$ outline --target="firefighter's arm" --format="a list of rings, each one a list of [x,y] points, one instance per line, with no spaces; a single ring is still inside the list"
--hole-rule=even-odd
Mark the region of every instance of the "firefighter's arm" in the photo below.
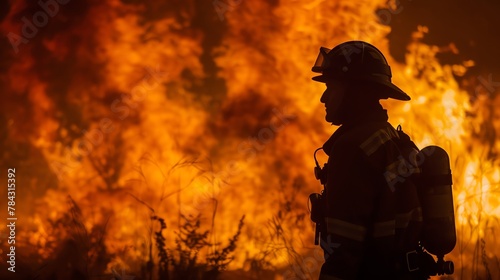
[[[329,162],[327,189],[326,195],[327,203],[326,215],[327,237],[326,244],[322,244],[325,249],[325,265],[323,266],[320,279],[356,279],[363,259],[365,241],[374,206],[376,188],[374,188],[367,171],[369,167],[359,148],[350,143],[339,143],[334,147]]]

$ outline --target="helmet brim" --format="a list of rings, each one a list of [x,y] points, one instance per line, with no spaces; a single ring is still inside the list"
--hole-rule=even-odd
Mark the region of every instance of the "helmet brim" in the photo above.
[[[364,77],[362,80],[375,82],[376,83],[385,87],[386,91],[384,91],[384,98],[390,98],[403,101],[407,101],[411,100],[411,97],[398,87],[391,82],[375,78],[371,79],[369,78],[371,77]],[[312,80],[319,82],[325,83],[332,80],[332,76],[328,75],[320,75],[312,78]]]

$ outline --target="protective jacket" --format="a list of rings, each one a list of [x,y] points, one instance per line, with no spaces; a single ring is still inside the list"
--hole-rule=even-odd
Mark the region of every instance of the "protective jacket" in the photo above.
[[[326,235],[322,236],[321,245],[325,255],[325,262],[321,268],[320,280],[329,279],[404,279],[408,269],[404,260],[405,253],[416,248],[421,228],[422,218],[416,187],[410,180],[401,180],[400,174],[409,174],[408,169],[413,167],[407,164],[410,159],[404,159],[397,144],[398,133],[388,121],[387,112],[380,107],[377,111],[367,112],[355,121],[341,126],[322,147],[329,156],[327,180],[324,196],[326,197],[325,214]]]

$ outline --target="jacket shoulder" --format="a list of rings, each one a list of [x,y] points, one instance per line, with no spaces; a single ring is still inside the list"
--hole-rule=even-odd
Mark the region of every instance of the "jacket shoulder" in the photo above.
[[[340,137],[333,147],[331,153],[334,157],[343,159],[348,158],[357,158],[357,160],[367,163],[374,170],[378,172],[383,172],[387,166],[397,161],[401,154],[396,141],[399,137],[398,133],[390,123],[386,122],[380,123],[371,123],[354,128]]]
[[[358,147],[368,156],[376,151],[379,147],[387,142],[399,137],[397,132],[389,122],[371,122],[356,127],[343,134],[336,142],[333,149],[340,149],[348,147]]]

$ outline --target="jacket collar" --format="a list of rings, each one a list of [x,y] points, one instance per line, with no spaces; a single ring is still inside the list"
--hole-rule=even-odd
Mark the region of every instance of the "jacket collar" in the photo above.
[[[388,122],[388,117],[387,110],[383,109],[380,105],[380,108],[364,114],[359,114],[361,116],[347,123],[340,126],[324,144],[323,147],[324,151],[329,157],[334,144],[342,135],[354,128],[359,126],[364,125],[375,122]]]

